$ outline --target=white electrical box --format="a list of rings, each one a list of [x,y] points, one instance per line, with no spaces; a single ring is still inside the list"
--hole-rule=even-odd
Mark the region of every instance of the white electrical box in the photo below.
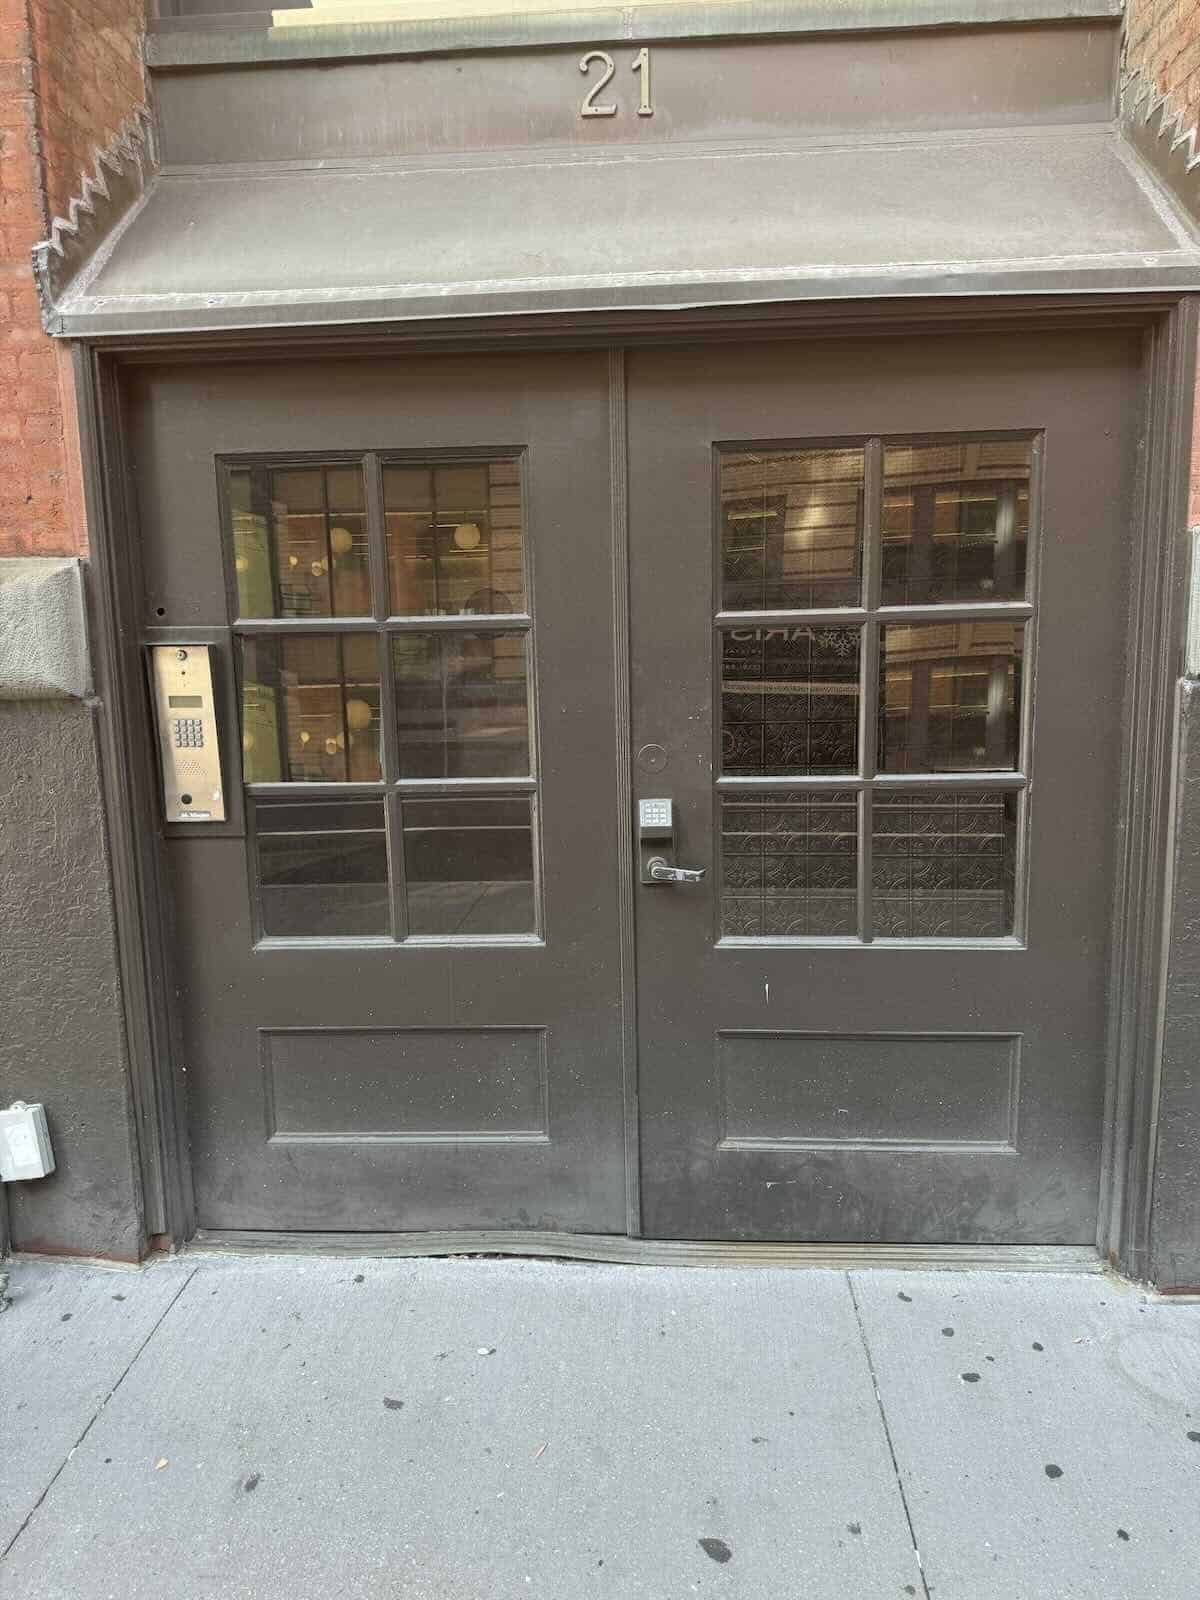
[[[0,1181],[8,1182],[42,1178],[54,1171],[55,1163],[43,1104],[27,1104],[17,1100],[10,1108],[0,1110]]]

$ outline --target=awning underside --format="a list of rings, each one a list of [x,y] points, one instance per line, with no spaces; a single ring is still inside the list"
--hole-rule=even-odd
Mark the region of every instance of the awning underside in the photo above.
[[[75,336],[423,319],[565,310],[588,311],[854,297],[1090,292],[1200,287],[1200,253],[1196,238],[1114,127],[1094,126],[901,137],[875,142],[706,147],[682,144],[646,151],[488,153],[433,160],[163,171],[99,256],[57,300],[54,331]]]

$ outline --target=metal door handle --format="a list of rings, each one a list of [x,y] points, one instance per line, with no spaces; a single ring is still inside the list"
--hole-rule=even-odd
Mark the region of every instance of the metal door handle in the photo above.
[[[690,869],[672,866],[661,856],[654,856],[647,863],[647,872],[652,881],[662,883],[697,883],[703,881],[706,876],[706,868]]]

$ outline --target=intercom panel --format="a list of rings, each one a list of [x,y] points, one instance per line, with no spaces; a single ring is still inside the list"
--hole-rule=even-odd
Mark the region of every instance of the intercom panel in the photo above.
[[[160,755],[165,820],[170,823],[198,823],[225,822],[226,815],[217,727],[210,647],[202,644],[155,645],[151,650],[151,670]]]

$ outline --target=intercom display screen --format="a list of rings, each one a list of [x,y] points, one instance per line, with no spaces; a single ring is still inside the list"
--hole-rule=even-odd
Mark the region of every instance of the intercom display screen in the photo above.
[[[168,695],[168,706],[173,709],[182,708],[199,708],[203,706],[203,697],[198,695]]]

